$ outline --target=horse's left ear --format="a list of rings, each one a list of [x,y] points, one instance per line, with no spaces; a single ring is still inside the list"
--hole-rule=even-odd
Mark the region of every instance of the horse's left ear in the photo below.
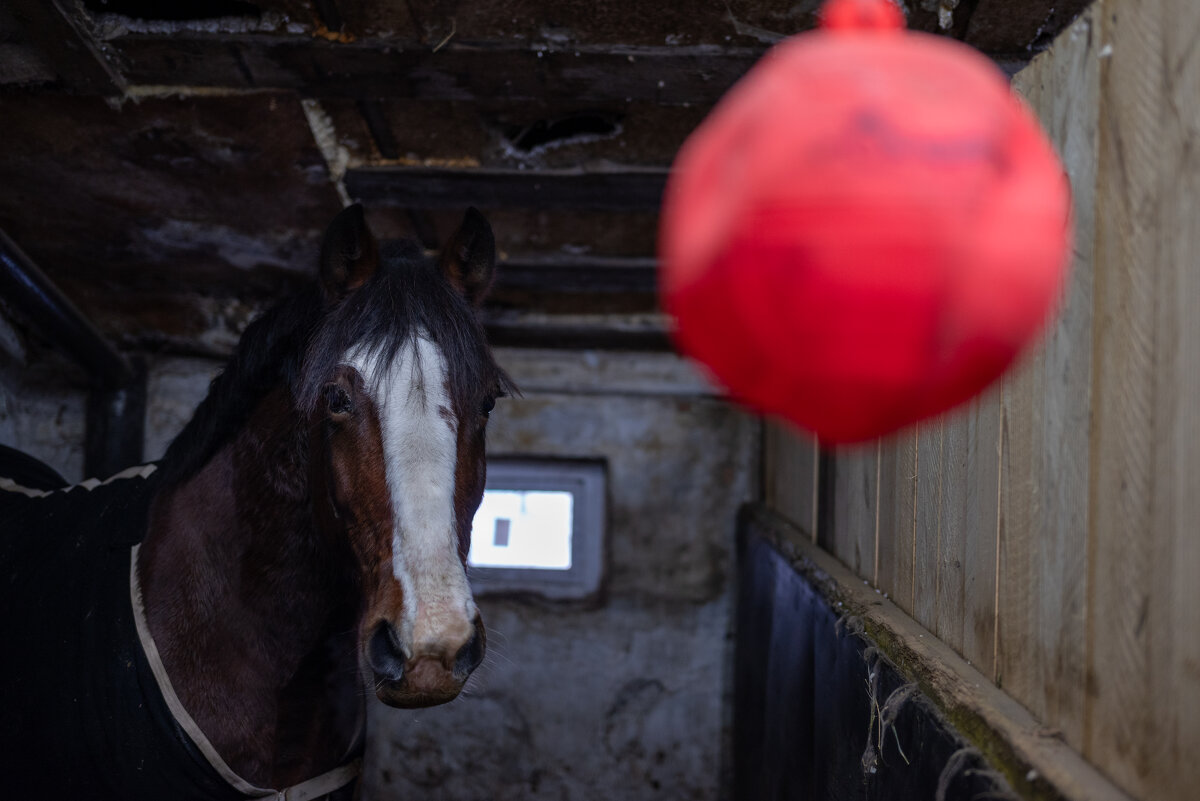
[[[488,292],[494,279],[496,258],[495,240],[490,224],[478,210],[471,206],[467,211],[459,228],[447,243],[440,256],[440,265],[448,280],[472,305],[479,306]]]
[[[362,205],[357,203],[343,209],[329,225],[322,244],[320,262],[320,279],[328,300],[336,301],[363,285],[377,271],[379,264],[379,254],[377,242],[366,222]]]

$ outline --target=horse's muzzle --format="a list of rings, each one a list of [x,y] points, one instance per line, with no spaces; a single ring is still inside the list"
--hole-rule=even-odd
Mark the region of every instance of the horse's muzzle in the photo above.
[[[382,621],[373,631],[367,646],[367,660],[374,673],[376,695],[387,705],[403,708],[415,708],[437,705],[453,700],[459,693],[471,674],[483,660],[486,646],[486,634],[481,620],[477,615],[473,622],[473,635],[455,653],[448,649],[432,653],[419,653],[407,659],[394,625]]]

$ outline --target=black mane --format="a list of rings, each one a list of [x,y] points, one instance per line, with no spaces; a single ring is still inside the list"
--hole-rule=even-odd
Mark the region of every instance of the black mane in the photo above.
[[[352,345],[365,346],[390,362],[415,332],[423,332],[442,349],[447,365],[452,401],[459,416],[479,399],[481,392],[509,393],[514,387],[490,354],[481,324],[474,310],[413,242],[390,243],[382,249],[379,269],[363,286],[337,301],[329,302],[317,281],[269,310],[247,327],[225,369],[216,377],[190,421],[171,443],[162,462],[162,480],[170,487],[197,473],[244,424],[256,404],[273,388],[283,383],[289,387],[297,419],[306,419],[316,403],[323,383]]]

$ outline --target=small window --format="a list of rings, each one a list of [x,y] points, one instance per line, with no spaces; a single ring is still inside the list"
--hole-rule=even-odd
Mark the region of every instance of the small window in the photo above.
[[[471,549],[468,558],[472,586],[477,593],[534,593],[559,600],[589,597],[599,589],[603,565],[603,536],[605,528],[605,476],[603,464],[588,462],[522,459],[489,460],[485,495],[474,519]]]

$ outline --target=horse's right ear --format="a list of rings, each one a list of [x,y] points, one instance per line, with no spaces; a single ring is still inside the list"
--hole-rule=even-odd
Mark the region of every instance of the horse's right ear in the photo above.
[[[377,242],[367,225],[362,204],[353,204],[340,212],[330,224],[325,234],[321,249],[320,266],[320,278],[327,300],[336,301],[363,285],[377,271],[379,264],[379,254]]]
[[[444,247],[439,262],[443,273],[453,286],[474,306],[479,306],[489,291],[495,275],[496,249],[494,234],[486,218],[472,206],[467,211],[459,228]]]

